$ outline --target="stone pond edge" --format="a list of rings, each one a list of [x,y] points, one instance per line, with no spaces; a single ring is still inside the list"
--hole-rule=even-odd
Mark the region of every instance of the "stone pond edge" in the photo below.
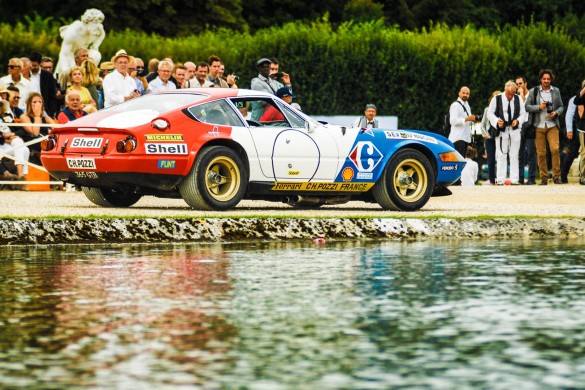
[[[528,238],[532,237],[555,238],[575,238],[585,236],[585,218],[524,218],[465,219],[449,218],[427,219],[404,218],[317,218],[313,219],[277,218],[183,218],[58,219],[0,219],[0,245],[8,245],[96,243],[207,242],[223,242],[265,240],[301,240],[322,237],[329,239],[415,239],[434,238],[439,239],[462,238]]]

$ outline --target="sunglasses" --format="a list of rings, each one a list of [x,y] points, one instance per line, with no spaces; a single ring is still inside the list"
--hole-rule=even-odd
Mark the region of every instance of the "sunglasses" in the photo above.
[[[20,68],[20,66],[14,65],[8,65],[8,67],[7,65],[8,69]]]

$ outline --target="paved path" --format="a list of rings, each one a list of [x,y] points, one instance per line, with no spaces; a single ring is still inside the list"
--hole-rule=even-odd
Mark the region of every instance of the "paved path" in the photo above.
[[[331,218],[338,217],[380,217],[413,218],[436,216],[454,217],[493,216],[508,216],[531,217],[540,216],[563,217],[585,217],[585,186],[573,184],[565,185],[549,185],[547,186],[497,186],[451,187],[454,195],[445,197],[433,197],[421,211],[411,213],[384,211],[376,204],[360,202],[351,202],[343,205],[325,206],[317,210],[295,210],[285,204],[259,201],[243,201],[236,209],[225,212],[204,212],[190,209],[181,199],[165,199],[146,197],[130,208],[104,208],[93,205],[81,192],[51,191],[47,192],[25,191],[0,191],[0,217],[41,217],[60,216],[85,217],[89,216],[178,217],[252,217],[262,216]]]

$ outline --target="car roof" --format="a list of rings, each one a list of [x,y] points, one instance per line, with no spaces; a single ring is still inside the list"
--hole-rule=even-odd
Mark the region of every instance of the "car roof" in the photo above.
[[[242,96],[251,97],[268,97],[272,98],[276,97],[276,95],[261,91],[246,89],[220,88],[189,88],[185,89],[179,89],[168,91],[162,92],[159,94],[176,93],[194,93],[207,95],[211,98],[215,98],[244,97]]]

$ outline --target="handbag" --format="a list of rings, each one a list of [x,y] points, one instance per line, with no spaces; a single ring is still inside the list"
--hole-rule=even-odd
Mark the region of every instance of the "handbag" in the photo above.
[[[536,128],[533,124],[529,122],[525,122],[522,126],[521,131],[521,136],[525,138],[526,139],[535,139],[536,132]]]
[[[490,125],[488,132],[489,135],[491,139],[494,139],[500,135],[501,129],[494,127]]]

